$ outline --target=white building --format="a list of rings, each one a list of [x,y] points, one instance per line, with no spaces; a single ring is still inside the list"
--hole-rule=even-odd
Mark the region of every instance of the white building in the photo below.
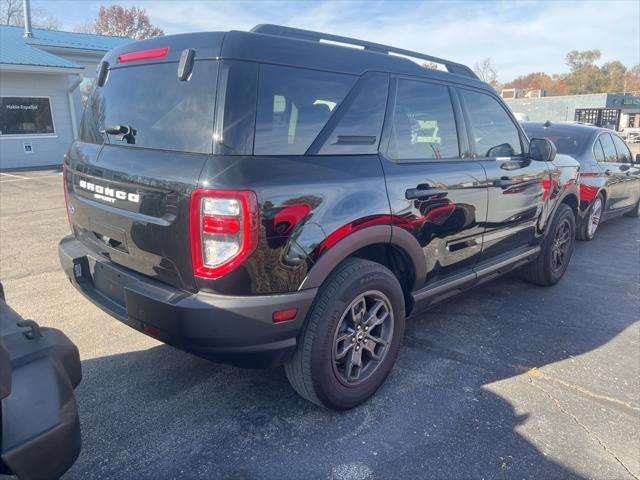
[[[98,63],[107,51],[131,40],[127,38],[34,29],[30,37],[22,27],[0,25],[0,169],[59,165],[68,146],[76,137],[82,110],[81,91],[94,77]]]

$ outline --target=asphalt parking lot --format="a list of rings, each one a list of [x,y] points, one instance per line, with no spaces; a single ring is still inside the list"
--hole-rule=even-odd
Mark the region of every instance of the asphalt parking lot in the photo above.
[[[557,479],[579,478],[640,479],[640,221],[625,217],[604,224],[593,243],[578,243],[567,276],[554,288],[534,287],[512,275],[482,286],[410,321],[397,366],[379,392],[366,405],[346,413],[326,412],[301,399],[290,389],[282,370],[254,371],[213,364],[159,343],[117,322],[84,299],[69,284],[58,265],[57,241],[68,232],[60,175],[55,170],[0,175],[0,275],[10,305],[24,317],[65,331],[80,349],[84,378],[76,392],[82,421],[83,451],[65,479],[126,478],[273,478],[388,479],[392,478]]]

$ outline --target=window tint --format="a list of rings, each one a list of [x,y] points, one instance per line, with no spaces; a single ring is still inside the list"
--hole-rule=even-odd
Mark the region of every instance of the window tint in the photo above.
[[[585,129],[574,129],[563,126],[553,127],[545,127],[537,124],[533,125],[526,122],[522,124],[522,126],[529,138],[546,138],[553,142],[557,149],[557,153],[561,154],[574,155],[580,154],[585,149],[586,143],[592,135],[592,131]]]
[[[394,109],[391,118],[391,135],[387,154],[393,159],[436,159],[459,158],[460,154],[454,114],[448,87],[441,85],[405,80],[399,80],[397,84]]]
[[[211,153],[214,117],[214,104],[217,76],[218,63],[214,61],[196,61],[189,81],[179,81],[177,77],[177,62],[143,65],[111,69],[104,87],[94,86],[86,106],[80,130],[80,140],[91,143],[103,143],[102,129],[119,125],[128,126],[136,130],[133,144],[115,134],[104,134],[104,142],[129,147],[141,147],[199,153]]]
[[[357,79],[353,76],[271,65],[261,65],[259,75],[258,99],[254,154],[259,155],[300,155],[304,154],[331,116],[338,104],[342,101]]]
[[[597,162],[601,162],[605,161],[605,159],[603,151],[602,146],[599,139],[597,139],[593,147],[594,156]]]
[[[475,153],[480,157],[489,157],[487,158],[517,156],[522,154],[522,150],[519,133],[514,123],[500,103],[494,98],[486,94],[465,90],[461,90],[464,101],[465,101],[475,143]]]
[[[227,60],[221,62],[218,84],[218,92],[216,104],[216,116],[214,138],[214,153],[222,155],[251,155],[253,151],[257,93],[258,65],[254,63]]]
[[[632,158],[631,153],[629,149],[622,139],[615,135],[612,136],[616,148],[618,161],[622,163],[632,163]]]
[[[603,149],[605,158],[604,162],[613,162],[613,163],[617,162],[617,153],[615,149],[613,141],[610,134],[602,134],[599,138]]]
[[[365,74],[345,100],[341,108],[340,117],[330,131],[317,140],[322,143],[318,153],[322,155],[355,154],[373,154],[377,153],[386,107],[389,80],[387,74],[377,73]]]

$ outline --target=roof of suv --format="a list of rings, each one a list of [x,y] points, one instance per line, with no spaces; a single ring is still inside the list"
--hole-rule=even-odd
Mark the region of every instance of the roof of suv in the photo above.
[[[170,46],[170,51],[164,61],[177,61],[185,48],[196,49],[196,58],[218,58],[252,61],[360,75],[368,71],[377,71],[430,78],[443,81],[459,83],[492,91],[491,87],[479,80],[469,67],[445,59],[384,45],[323,33],[272,25],[258,25],[249,32],[238,31],[185,34],[159,37],[129,44],[115,49],[104,58],[113,67],[117,67],[117,55],[128,52]],[[448,71],[426,68],[411,59],[443,65]]]

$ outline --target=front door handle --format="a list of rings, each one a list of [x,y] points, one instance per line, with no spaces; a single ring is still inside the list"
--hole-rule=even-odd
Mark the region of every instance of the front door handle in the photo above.
[[[407,200],[420,199],[429,197],[437,195],[446,195],[446,193],[438,189],[434,188],[426,189],[413,188],[411,189],[407,189],[405,193],[405,197]]]

